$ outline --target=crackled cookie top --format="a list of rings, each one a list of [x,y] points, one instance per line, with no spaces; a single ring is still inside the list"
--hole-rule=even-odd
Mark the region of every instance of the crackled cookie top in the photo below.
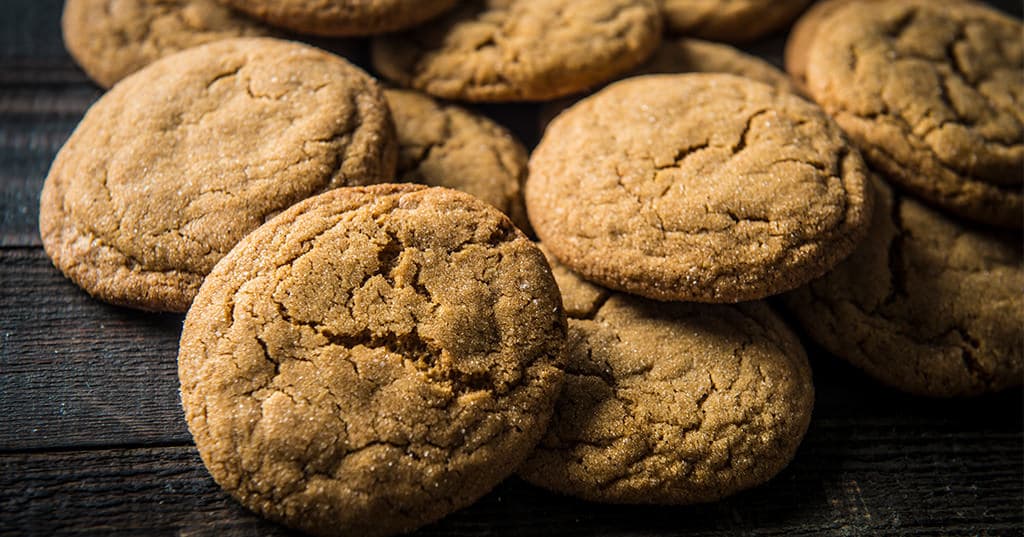
[[[372,50],[374,67],[386,77],[405,87],[412,87],[443,98],[477,101],[543,100],[578,92],[612,78],[639,64],[656,48],[661,36],[661,17],[655,0],[607,0],[599,2],[580,2],[572,0],[471,0],[436,22],[405,33],[375,39]]]
[[[522,184],[526,178],[527,153],[524,147],[504,128],[486,117],[472,113],[460,107],[441,103],[421,93],[405,90],[384,90],[394,119],[399,147],[397,178],[403,181],[457,189],[473,195],[491,204],[509,216],[520,229],[529,230],[522,198]]]
[[[751,300],[788,290],[820,275],[850,252],[868,225],[870,206],[863,161],[837,128],[815,105],[752,80],[722,74],[648,75],[616,83],[569,109],[552,122],[531,158],[526,199],[532,225],[540,238],[557,258],[592,281],[620,290],[657,299],[720,302]]]
[[[861,148],[867,160],[894,181],[933,204],[972,219],[991,224],[1019,228],[1024,222],[1024,133],[1024,30],[1020,22],[990,9],[969,3],[940,5],[902,2],[855,4],[842,8],[841,15],[824,20],[807,58],[807,90],[826,109]]]
[[[518,473],[530,483],[597,502],[682,504],[712,501],[760,484],[777,474],[792,458],[808,426],[813,404],[813,386],[806,356],[797,339],[764,303],[753,302],[736,306],[653,302],[613,292],[594,297],[594,288],[553,261],[553,269],[566,304],[588,305],[570,313],[565,384],[546,436]]]
[[[396,147],[388,108],[378,84],[365,73],[340,58],[304,45],[270,39],[232,39],[201,46],[164,58],[121,82],[98,101],[87,113],[53,163],[43,189],[40,211],[40,229],[44,246],[57,267],[93,295],[110,302],[154,310],[185,311],[206,273],[236,242],[275,213],[308,196],[338,186],[379,182],[393,175]]]
[[[559,293],[542,253],[496,209],[464,193],[415,185],[380,185],[337,189],[295,205],[244,239],[209,275],[186,318],[179,357],[182,400],[200,455],[217,482],[246,506],[270,518],[317,535],[385,535],[411,530],[472,502],[513,471],[542,436],[561,385],[559,357],[566,330]]]
[[[892,191],[878,182],[876,210],[868,236],[852,255],[826,276],[785,296],[786,304],[812,337],[834,354],[848,360],[882,382],[912,393],[934,396],[974,395],[1020,385],[1024,379],[1024,293],[1024,257],[1019,236],[1003,235],[962,225],[908,198],[893,195]]]
[[[364,36],[394,31],[416,25],[436,16],[455,5],[459,0],[225,0],[221,0],[237,9],[277,26],[305,34],[340,37],[345,36]]]
[[[663,0],[666,27],[672,32],[719,41],[736,42],[750,41],[783,27],[800,13],[811,0]]]
[[[64,7],[62,25],[65,45],[75,59],[92,79],[102,86],[109,88],[123,78],[160,58],[187,48],[227,38],[268,35],[271,31],[266,26],[235,13],[215,0],[67,0]]]

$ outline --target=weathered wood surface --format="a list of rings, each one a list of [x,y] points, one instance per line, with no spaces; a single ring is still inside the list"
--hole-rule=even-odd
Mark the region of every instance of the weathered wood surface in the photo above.
[[[242,510],[213,483],[199,461],[180,411],[175,361],[182,316],[148,314],[102,304],[89,298],[54,269],[40,247],[37,228],[39,190],[52,158],[89,105],[103,93],[86,79],[63,50],[59,34],[60,0],[4,0],[0,20],[0,535],[283,535],[287,532]],[[856,370],[811,347],[818,398],[810,431],[793,464],[769,484],[710,506],[678,507],[599,506],[543,492],[513,478],[476,504],[418,533],[425,535],[880,535],[1021,535],[1024,531],[1024,401],[1020,390],[968,401],[920,400],[877,386]],[[507,124],[529,143],[536,141],[533,105],[477,107]],[[779,61],[780,37],[753,47],[761,56]],[[1020,2],[1001,2],[1003,9],[1020,14]]]

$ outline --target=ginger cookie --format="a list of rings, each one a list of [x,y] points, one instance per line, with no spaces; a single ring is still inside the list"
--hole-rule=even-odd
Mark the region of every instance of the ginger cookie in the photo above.
[[[517,473],[538,486],[594,501],[622,503],[686,504],[713,501],[767,481],[790,463],[808,427],[815,395],[806,355],[797,338],[765,304],[758,302],[730,305],[660,303],[613,292],[595,300],[594,287],[551,260],[565,303],[589,307],[570,314],[565,384],[546,436]]]
[[[385,93],[395,122],[399,148],[397,178],[403,181],[450,188],[469,193],[489,203],[508,215],[520,229],[530,232],[522,197],[522,185],[525,181],[528,157],[525,148],[504,128],[486,117],[472,113],[458,106],[440,103],[425,95],[414,91],[387,89]]]
[[[960,216],[991,225],[1019,228],[1024,224],[1024,130],[1024,28],[1019,21],[974,3],[938,4],[916,2],[880,3],[853,3],[822,23],[807,59],[807,84],[809,93],[831,114],[860,148],[866,160],[890,180],[928,202]]]
[[[220,0],[239,10],[273,25],[300,33],[331,37],[364,36],[390,32],[414,26],[435,17],[455,5],[458,0],[322,0],[312,2],[305,0]]]
[[[666,27],[672,32],[706,39],[736,43],[750,41],[768,34],[785,26],[801,12],[811,0],[663,0]]]
[[[95,103],[58,154],[43,187],[40,208],[40,230],[44,246],[55,265],[80,286],[100,300],[149,310],[186,311],[207,272],[235,243],[274,214],[311,195],[337,186],[380,182],[393,176],[397,150],[389,110],[377,82],[341,58],[307,46],[278,40],[250,38],[219,41],[171,55],[126,78]]]
[[[299,203],[247,236],[210,272],[185,320],[179,357],[182,403],[199,452],[214,479],[243,505],[271,519],[316,535],[387,535],[412,530],[471,503],[516,469],[543,434],[561,386],[560,353],[567,332],[559,293],[542,253],[496,209],[472,196],[451,190],[404,184],[337,189]]]
[[[561,114],[552,122],[531,159],[525,197],[532,226],[539,237],[559,260],[588,279],[611,288],[662,300],[729,302],[752,300],[789,290],[819,276],[852,251],[869,224],[870,200],[864,163],[834,123],[817,106],[791,94],[780,93],[765,84],[723,73],[640,76],[613,84]]]
[[[679,38],[664,41],[647,62],[632,72],[629,76],[649,74],[710,73],[724,73],[742,76],[765,83],[780,91],[796,93],[796,88],[785,73],[766,61],[735,48],[729,45],[688,38]],[[564,98],[545,104],[541,110],[541,130],[556,116],[579,99],[576,98]]]
[[[654,51],[661,37],[661,17],[656,0],[608,0],[600,2],[579,2],[571,0],[470,0],[434,23],[404,33],[375,39],[372,46],[372,65],[384,76],[403,86],[421,90],[442,98],[473,101],[529,101],[550,99],[582,91],[606,81],[638,65]]]
[[[160,58],[191,47],[227,38],[270,35],[271,30],[265,26],[236,13],[214,0],[67,0],[63,10],[62,26],[65,45],[75,60],[95,82],[106,88]]]
[[[885,384],[916,394],[942,397],[976,395],[1020,385],[1024,379],[1024,346],[1021,329],[1024,324],[1024,257],[1019,236],[977,229],[954,221],[910,198],[899,196],[878,181],[875,215],[868,236],[849,258],[824,277],[785,296],[785,303],[811,337],[832,353],[852,363]]]

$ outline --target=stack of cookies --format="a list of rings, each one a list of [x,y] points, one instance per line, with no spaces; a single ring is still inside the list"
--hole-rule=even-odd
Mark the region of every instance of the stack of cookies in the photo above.
[[[410,531],[475,501],[512,472],[541,487],[599,502],[681,504],[713,501],[769,480],[791,461],[810,422],[814,391],[802,342],[764,300],[776,295],[814,340],[883,381],[910,392],[936,396],[977,394],[1021,384],[1024,367],[1021,243],[1024,124],[1021,23],[970,2],[834,0],[817,4],[798,21],[787,49],[789,75],[734,48],[692,37],[739,43],[779,29],[805,9],[807,0],[732,3],[640,0],[227,1],[68,0],[63,21],[67,46],[92,79],[111,90],[91,108],[53,163],[41,197],[40,228],[47,254],[70,279],[100,300],[145,310],[187,312],[178,359],[182,404],[200,455],[216,481],[250,510],[315,535],[385,535]],[[544,132],[532,155],[504,126],[452,102],[538,101]],[[353,47],[323,38],[371,36],[371,66],[392,88],[337,55],[294,41],[304,34],[337,51]]]

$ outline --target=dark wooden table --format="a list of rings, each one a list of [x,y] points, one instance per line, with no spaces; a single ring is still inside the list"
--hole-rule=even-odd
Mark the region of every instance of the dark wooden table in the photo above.
[[[3,0],[0,22],[0,535],[106,534],[131,535],[259,535],[288,533],[238,507],[208,476],[195,451],[180,409],[175,361],[182,316],[148,314],[95,302],[55,271],[41,248],[37,230],[38,198],[50,161],[89,105],[101,95],[64,52],[59,31],[60,0]],[[819,349],[810,347],[817,391],[815,414],[806,438],[790,468],[766,485],[712,505],[685,507],[602,506],[554,495],[511,478],[475,505],[419,532],[423,535],[880,535],[1020,535],[1024,529],[1024,427],[1020,389],[975,400],[936,401],[913,398],[881,387]],[[482,107],[508,124],[528,142],[535,141],[532,105]],[[751,48],[777,62],[782,40],[779,36]],[[1010,0],[1001,7],[1020,14],[1021,4]]]

